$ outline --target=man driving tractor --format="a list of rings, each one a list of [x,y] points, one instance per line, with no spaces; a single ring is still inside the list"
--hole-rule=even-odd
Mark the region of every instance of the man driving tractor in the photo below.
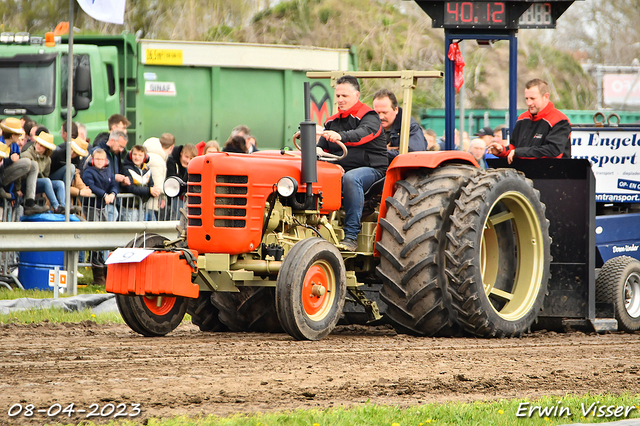
[[[357,237],[360,231],[362,214],[364,205],[364,194],[375,182],[384,177],[388,164],[386,145],[386,140],[379,116],[375,111],[360,101],[360,89],[358,81],[355,77],[347,75],[338,79],[336,85],[335,96],[339,111],[325,122],[325,127],[317,146],[327,152],[340,153],[341,149],[334,142],[341,142],[348,147],[348,152],[345,158],[336,162],[344,171],[342,182],[343,194],[343,206],[345,213],[344,238],[341,244],[347,251],[355,251],[357,247]]]

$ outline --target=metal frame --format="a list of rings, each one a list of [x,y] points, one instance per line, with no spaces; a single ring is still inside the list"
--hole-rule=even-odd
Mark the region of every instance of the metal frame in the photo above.
[[[321,72],[307,72],[308,79],[331,78],[331,86],[335,89],[337,79],[343,76],[348,75],[358,78],[400,78],[403,91],[403,103],[402,107],[405,112],[402,116],[399,149],[399,154],[405,154],[408,152],[409,136],[409,131],[411,115],[411,109],[413,94],[413,90],[416,86],[418,78],[442,78],[444,74],[440,71],[422,71],[405,70],[401,71],[343,71]],[[337,111],[337,106],[334,99],[334,115]]]
[[[451,30],[445,29],[445,69],[444,73],[445,77],[445,149],[450,150],[455,150],[455,99],[454,76],[454,64],[447,57],[450,44],[459,40],[509,40],[509,128],[512,130],[517,119],[517,30],[482,32],[466,32],[459,30]]]

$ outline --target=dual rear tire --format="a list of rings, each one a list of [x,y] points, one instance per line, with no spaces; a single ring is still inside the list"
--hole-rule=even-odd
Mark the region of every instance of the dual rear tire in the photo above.
[[[396,193],[387,200],[388,214],[380,223],[383,233],[377,247],[382,257],[378,272],[383,282],[381,296],[388,306],[387,316],[399,329],[416,335],[443,336],[466,334],[485,337],[518,336],[528,330],[542,308],[549,278],[550,240],[544,205],[540,201],[539,194],[522,174],[510,169],[481,171],[464,166],[444,166],[429,172],[415,172],[398,183]]]

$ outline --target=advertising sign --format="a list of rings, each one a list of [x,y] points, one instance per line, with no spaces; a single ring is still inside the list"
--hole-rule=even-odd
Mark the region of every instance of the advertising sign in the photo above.
[[[572,158],[587,159],[591,162],[596,181],[596,202],[617,202],[640,203],[640,128],[633,129],[617,131],[613,130],[573,130],[571,135],[572,143]]]
[[[605,74],[603,77],[603,99],[605,104],[610,105],[619,105],[623,104],[628,105],[640,105],[640,77],[636,74]]]

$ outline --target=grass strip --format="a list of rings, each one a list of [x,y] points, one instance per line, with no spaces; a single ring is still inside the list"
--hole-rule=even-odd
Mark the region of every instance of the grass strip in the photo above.
[[[59,323],[79,323],[83,321],[93,321],[99,324],[112,323],[125,323],[119,313],[115,312],[110,312],[97,315],[93,314],[91,310],[87,309],[76,311],[67,311],[62,308],[50,308],[48,309],[31,309],[11,312],[7,314],[0,314],[0,324],[16,323],[21,324],[27,324],[44,322]]]
[[[348,408],[313,409],[271,413],[237,414],[228,417],[204,416],[193,418],[181,416],[165,419],[144,419],[145,424],[149,426],[368,426],[372,425],[389,426],[463,425],[467,426],[560,425],[579,423],[601,423],[640,417],[639,409],[640,395],[625,394],[621,395],[587,395],[568,395],[561,397],[549,396],[534,400],[524,399],[489,401],[479,401],[471,403],[433,403],[404,408],[372,404],[368,403]],[[141,424],[135,420],[113,421],[107,423],[112,426],[129,426]],[[622,406],[622,415],[616,417],[615,410]],[[87,426],[97,426],[91,422],[81,422]]]

